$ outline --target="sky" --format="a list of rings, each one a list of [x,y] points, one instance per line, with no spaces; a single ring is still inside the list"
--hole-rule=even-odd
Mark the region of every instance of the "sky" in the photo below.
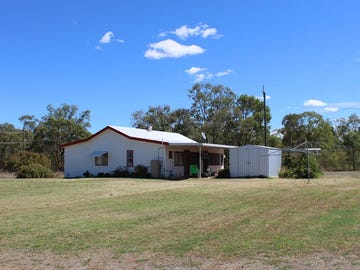
[[[283,117],[288,114],[315,111],[331,121],[354,114],[360,114],[360,0],[302,0],[225,0],[219,1],[191,0],[100,0],[0,0],[0,123],[10,123],[17,127],[22,127],[18,119],[21,115],[33,115],[39,119],[47,113],[47,105],[59,107],[63,104],[76,105],[80,111],[91,110],[91,132],[95,132],[108,125],[131,126],[133,113],[140,110],[147,111],[149,106],[170,105],[171,109],[190,108],[192,104],[187,92],[196,83],[221,84],[228,87],[239,96],[243,94],[261,97],[264,86],[272,117],[270,124],[272,130],[280,128]]]

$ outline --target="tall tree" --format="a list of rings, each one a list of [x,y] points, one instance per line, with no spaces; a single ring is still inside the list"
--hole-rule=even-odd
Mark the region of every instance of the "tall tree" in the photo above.
[[[171,131],[172,127],[171,126],[171,110],[169,105],[165,105],[163,106],[149,106],[149,108],[147,112],[142,111],[138,111],[134,112],[132,116],[133,122],[133,126],[137,128],[142,128],[146,129],[150,126],[155,130],[167,131]]]
[[[238,145],[255,144],[264,144],[264,103],[257,98],[252,96],[245,95],[241,95],[236,101],[235,106],[233,112],[233,116],[231,124],[232,144]],[[270,108],[266,105],[266,118],[268,124],[271,119]],[[271,127],[267,126],[266,130],[268,138],[270,133],[270,128]]]
[[[352,148],[360,148],[360,118],[357,114],[353,114],[347,118],[341,118],[338,122],[337,128],[337,132],[341,141],[345,147]]]
[[[53,170],[63,170],[63,155],[61,145],[65,143],[68,143],[89,137],[90,133],[87,129],[90,125],[90,111],[88,110],[80,112],[77,106],[73,105],[63,104],[59,108],[55,108],[51,105],[46,106],[48,113],[44,116],[43,116],[34,130],[34,139],[32,145],[32,150],[45,154],[51,159]]]
[[[346,118],[341,118],[338,122],[336,130],[340,140],[344,147],[348,149],[346,153],[347,164],[351,164],[353,170],[360,167],[360,118],[357,114],[353,114]]]
[[[337,145],[337,138],[334,129],[329,121],[324,119],[321,115],[315,112],[304,112],[300,114],[289,114],[284,117],[282,122],[283,126],[281,130],[283,137],[283,145],[287,147],[293,147],[307,141],[314,147],[319,147],[323,149],[331,149]]]
[[[18,118],[18,120],[23,124],[22,130],[23,150],[25,150],[29,148],[32,143],[32,141],[34,137],[34,130],[37,125],[38,121],[33,115],[24,115]]]
[[[171,123],[173,132],[176,132],[193,139],[198,140],[200,135],[197,132],[195,123],[190,110],[186,109],[177,109],[177,110],[171,112],[172,125]]]
[[[329,121],[324,119],[321,115],[315,112],[304,112],[300,114],[290,114],[285,116],[282,121],[283,127],[280,132],[283,136],[283,146],[292,148],[308,141],[311,147],[318,147],[324,150],[318,158],[319,161],[322,168],[329,170],[330,169],[336,169],[340,160],[338,154],[335,152],[330,151],[337,146],[338,140],[333,127]]]
[[[5,163],[10,156],[15,153],[21,150],[22,148],[23,141],[22,139],[21,130],[15,128],[12,124],[6,123],[2,124],[0,124],[0,170],[3,170],[4,168]]]
[[[138,128],[142,128],[147,129],[150,125],[154,130],[158,130],[172,132],[176,132],[195,139],[196,135],[194,128],[195,126],[190,110],[186,109],[178,109],[173,112],[168,104],[163,106],[150,106],[147,112],[141,110],[137,111],[132,114],[132,119],[133,121],[132,126]]]
[[[197,83],[187,92],[192,101],[191,112],[199,129],[199,133],[204,132],[209,143],[225,143],[230,139],[224,135],[228,134],[228,124],[232,118],[232,111],[234,107],[234,102],[236,99],[235,93],[229,88],[222,85],[202,84]]]

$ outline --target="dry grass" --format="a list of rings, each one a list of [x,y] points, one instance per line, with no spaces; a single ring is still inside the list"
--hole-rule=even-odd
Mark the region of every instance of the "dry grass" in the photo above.
[[[0,268],[22,265],[28,257],[36,267],[43,270],[44,262],[53,260],[51,264],[69,268],[68,261],[78,266],[72,269],[117,269],[126,264],[132,269],[161,267],[170,269],[174,266],[189,269],[220,269],[237,269],[241,266],[251,269],[262,267],[266,269],[304,269],[308,266],[323,265],[330,269],[335,265],[350,269],[360,267],[360,176],[358,172],[349,174],[333,173],[308,184],[303,180],[272,179],[238,180],[194,179],[182,181],[143,180],[137,179],[86,179],[0,180],[0,258]]]

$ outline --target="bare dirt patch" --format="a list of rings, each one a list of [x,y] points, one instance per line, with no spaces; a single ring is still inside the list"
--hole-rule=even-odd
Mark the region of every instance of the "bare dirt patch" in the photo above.
[[[12,179],[16,178],[16,174],[15,173],[5,172],[1,172],[0,170],[0,179]]]
[[[345,256],[328,253],[319,253],[302,257],[288,257],[280,259],[275,262],[266,262],[266,258],[260,258],[257,260],[239,259],[226,260],[193,256],[173,257],[162,254],[136,254],[132,253],[117,255],[108,251],[99,251],[92,253],[87,252],[76,256],[72,255],[61,256],[50,253],[36,254],[27,252],[11,251],[0,252],[0,269],[7,270],[22,270],[26,269],[43,270],[74,269],[82,270],[93,269],[105,269],[109,270],[122,269],[126,270],[137,269],[146,269],[150,270],[155,269],[205,269],[209,270],[222,269],[243,269],[254,270],[261,269],[265,270],[284,269],[297,269],[299,270],[312,269],[326,270],[339,269],[349,270],[360,269],[360,260],[358,256],[354,255],[349,255]]]

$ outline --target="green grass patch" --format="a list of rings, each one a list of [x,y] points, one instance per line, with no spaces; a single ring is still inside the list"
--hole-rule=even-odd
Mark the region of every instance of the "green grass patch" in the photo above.
[[[343,179],[321,179],[308,184],[300,180],[201,180],[171,181],[128,179],[78,179],[0,180],[0,245],[2,250],[28,250],[34,252],[50,251],[59,254],[75,254],[82,251],[99,250],[111,250],[117,253],[142,252],[159,252],[170,255],[181,256],[191,253],[206,257],[229,257],[241,256],[253,259],[261,254],[273,260],[279,256],[306,254],[323,251],[360,254],[360,179],[355,177]]]

